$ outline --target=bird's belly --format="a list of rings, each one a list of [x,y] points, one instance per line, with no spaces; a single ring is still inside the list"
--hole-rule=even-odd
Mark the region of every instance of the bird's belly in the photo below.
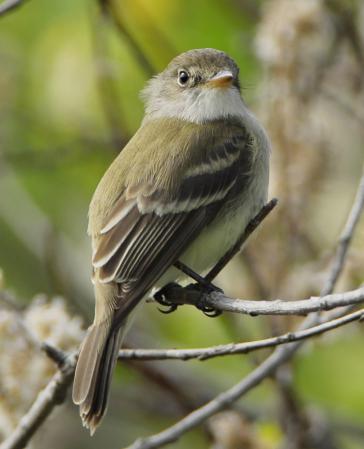
[[[235,243],[244,231],[247,225],[264,204],[265,198],[262,197],[262,201],[249,206],[244,202],[235,208],[229,208],[225,214],[220,214],[197,238],[187,249],[179,259],[195,272],[201,274],[213,266]],[[156,287],[160,288],[170,282],[177,281],[184,281],[185,275],[175,268],[171,266],[158,281]]]
[[[244,230],[249,219],[246,214],[242,214],[237,211],[232,211],[224,217],[219,218],[215,220],[206,228],[189,248],[185,252],[179,259],[195,271],[201,273],[211,267],[232,247]]]

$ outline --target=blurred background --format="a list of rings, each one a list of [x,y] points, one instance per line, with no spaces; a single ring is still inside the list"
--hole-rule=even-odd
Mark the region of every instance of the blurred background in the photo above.
[[[212,47],[227,51],[240,65],[243,97],[266,127],[273,145],[270,196],[279,197],[279,205],[263,224],[242,254],[231,263],[217,281],[227,294],[251,299],[299,299],[318,294],[324,283],[335,244],[353,200],[364,157],[364,3],[360,0],[186,0],[182,2],[167,0],[65,0],[58,2],[31,0],[0,19],[0,288],[9,300],[0,302],[0,441],[9,434],[55,370],[51,363],[32,344],[23,324],[40,340],[46,340],[68,351],[77,347],[93,315],[93,297],[90,279],[90,243],[86,235],[88,203],[104,170],[138,127],[144,112],[138,95],[146,80],[162,69],[176,55],[191,48]],[[363,325],[350,325],[307,344],[290,365],[282,367],[274,378],[255,389],[231,410],[215,416],[209,422],[172,445],[177,448],[252,449],[363,449],[364,443]],[[118,367],[114,377],[109,412],[93,439],[81,426],[78,411],[69,401],[56,409],[33,439],[31,448],[93,449],[98,447],[121,448],[141,436],[160,431],[240,379],[269,354],[258,352],[247,355],[218,358],[210,361],[128,362]],[[253,318],[226,314],[214,320],[186,305],[171,315],[161,315],[154,304],[145,304],[125,343],[130,347],[181,348],[205,346],[267,337],[290,330],[299,323],[299,318]],[[353,242],[338,291],[354,288],[364,281],[364,226],[363,219]]]

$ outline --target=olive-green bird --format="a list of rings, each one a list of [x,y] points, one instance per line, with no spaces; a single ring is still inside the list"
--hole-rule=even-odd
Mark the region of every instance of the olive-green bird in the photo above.
[[[239,70],[235,62],[223,52],[212,49],[196,49],[176,56],[163,72],[151,79],[142,93],[145,103],[145,116],[140,127],[103,176],[95,192],[90,205],[88,231],[92,239],[93,259],[93,281],[96,301],[94,320],[81,347],[74,380],[73,401],[80,406],[80,416],[92,435],[105,414],[112,374],[130,313],[152,288],[177,280],[180,274],[172,265],[179,259],[198,273],[214,264],[236,241],[252,217],[260,210],[267,198],[269,170],[269,143],[263,128],[245,105],[240,93]]]

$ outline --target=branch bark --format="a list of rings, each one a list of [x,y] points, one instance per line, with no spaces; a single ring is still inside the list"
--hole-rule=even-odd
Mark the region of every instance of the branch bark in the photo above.
[[[141,49],[138,43],[134,38],[127,28],[122,20],[120,15],[114,8],[110,0],[99,0],[100,7],[104,15],[109,17],[122,37],[130,48],[133,54],[140,66],[144,72],[149,78],[155,75],[155,70],[149,59],[147,58],[145,54]]]
[[[185,361],[193,359],[197,359],[201,361],[216,357],[237,354],[245,354],[256,350],[265,349],[285,344],[303,340],[316,336],[350,323],[364,320],[364,308],[360,310],[333,320],[322,320],[322,324],[294,332],[290,332],[274,337],[248,342],[221,345],[203,348],[187,349],[122,349],[119,353],[119,360],[178,360]]]
[[[346,222],[340,235],[339,240],[328,277],[322,290],[321,291],[321,297],[332,292],[341,273],[354,232],[355,229],[361,217],[364,207],[364,168],[363,166],[362,174],[354,200],[352,207],[347,218]]]
[[[25,3],[25,0],[4,0],[0,5],[0,16],[4,15],[21,6]]]
[[[307,299],[291,301],[278,299],[270,301],[258,300],[248,300],[231,298],[219,292],[212,292],[208,294],[202,294],[198,291],[187,287],[173,286],[168,292],[167,301],[173,304],[182,305],[187,304],[194,305],[198,307],[205,306],[213,308],[222,311],[237,313],[253,316],[264,315],[306,315],[313,312],[328,311],[338,307],[346,307],[364,302],[364,286],[354,290],[342,293],[331,294],[319,297],[312,297]],[[329,284],[333,283],[330,277]]]

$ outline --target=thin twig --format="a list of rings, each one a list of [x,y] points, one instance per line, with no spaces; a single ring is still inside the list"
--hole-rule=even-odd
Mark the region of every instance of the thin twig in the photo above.
[[[278,203],[278,199],[274,198],[266,204],[260,210],[250,221],[233,247],[226,252],[218,261],[205,277],[202,276],[194,271],[182,262],[177,260],[174,264],[175,267],[194,280],[202,286],[213,287],[212,282],[214,278],[218,275],[231,260],[241,249],[243,245],[249,237],[262,222]]]
[[[210,286],[210,284],[206,278],[200,275],[194,271],[182,262],[177,260],[174,264],[175,267],[194,280],[201,285],[208,287]]]
[[[364,317],[364,308],[349,315],[331,321],[327,318],[319,325],[306,329],[271,338],[251,342],[223,345],[213,347],[184,350],[169,349],[165,350],[145,350],[141,349],[135,350],[129,349],[121,350],[119,354],[119,360],[165,360],[169,359],[186,360],[194,359],[205,360],[219,356],[247,353],[252,351],[296,342],[310,338],[356,321],[361,321]],[[64,352],[47,344],[43,344],[43,349],[50,358],[55,361],[60,368],[43,391],[39,395],[28,412],[24,416],[16,429],[0,447],[0,449],[18,449],[25,445],[57,404],[63,402],[64,396],[72,380],[75,364],[76,354],[66,357]],[[149,448],[158,446],[145,446]]]
[[[310,299],[296,300],[283,300],[279,299],[273,300],[250,300],[231,298],[219,292],[206,293],[201,296],[201,292],[187,287],[182,287],[177,285],[170,288],[168,292],[167,301],[173,304],[180,305],[188,304],[193,305],[205,305],[217,310],[236,313],[253,316],[264,315],[294,315],[303,316],[313,312],[328,311],[338,307],[346,307],[364,302],[364,286],[354,290],[342,293],[338,293],[319,297],[311,297]]]
[[[274,373],[278,367],[290,359],[303,342],[296,341],[276,349],[266,360],[241,381],[203,406],[197,409],[170,427],[159,433],[146,438],[139,439],[125,449],[153,449],[161,447],[171,443],[177,440],[185,433],[205,421],[210,417],[229,406]],[[304,320],[304,327],[312,326],[315,318],[311,316]]]
[[[117,87],[115,78],[110,72],[109,64],[110,54],[106,31],[110,24],[110,15],[104,1],[99,1],[99,8],[91,29],[91,39],[92,49],[94,54],[93,61],[95,69],[96,80],[101,106],[108,125],[111,141],[110,149],[118,154],[130,138],[125,117],[120,108],[119,93]]]
[[[191,397],[185,387],[184,383],[182,383],[163,370],[161,366],[153,363],[142,363],[136,358],[124,359],[124,363],[126,363],[133,369],[141,374],[150,385],[156,386],[161,389],[170,396],[171,399],[175,401],[182,413],[188,413],[192,411],[197,407],[196,398],[195,396]]]
[[[347,40],[353,52],[355,58],[361,70],[364,66],[364,50],[358,25],[356,27],[357,13],[357,8],[346,5],[345,2],[334,0],[325,0],[325,2],[328,7],[335,16],[337,22],[340,27],[340,30],[342,34]]]
[[[339,276],[341,274],[348,250],[350,244],[356,227],[361,216],[364,206],[364,168],[362,174],[356,194],[353,204],[339,239],[335,254],[330,271],[324,286],[321,292],[321,296],[327,295],[333,291]]]
[[[306,339],[317,336],[352,322],[364,320],[364,308],[360,310],[342,317],[334,320],[326,321],[327,317],[319,325],[295,332],[289,332],[279,336],[248,342],[221,345],[203,348],[187,349],[124,349],[119,351],[119,360],[178,360],[185,361],[193,359],[197,359],[201,361],[216,357],[237,354],[245,354],[255,350],[266,349],[272,347]]]
[[[339,327],[364,318],[364,309],[338,319],[326,322],[306,330],[286,334],[273,338],[252,342],[230,345],[224,345],[208,348],[185,350],[121,350],[118,359],[129,360],[162,360],[171,359],[188,360],[194,358],[201,360],[206,360],[213,357],[232,354],[245,353],[256,350],[289,343],[313,337]],[[0,447],[0,449],[16,449],[24,447],[38,428],[44,421],[56,405],[63,402],[67,390],[72,380],[76,358],[75,354],[65,359],[63,352],[49,345],[44,345],[44,349],[49,357],[56,361],[59,366],[62,361],[60,369],[53,377],[45,389],[41,392],[29,411],[24,415],[17,428],[11,435]]]
[[[341,95],[338,94],[337,90],[329,89],[326,86],[321,88],[321,94],[329,101],[334,103],[348,115],[356,121],[357,125],[359,125],[362,133],[363,131],[362,127],[364,122],[364,114],[362,110],[357,110],[350,100],[348,100]]]
[[[130,446],[129,449],[150,449],[160,447],[174,441],[186,432],[195,427],[219,411],[231,404],[272,374],[281,364],[290,359],[296,350],[301,346],[302,342],[298,339],[278,348],[259,366],[240,382],[190,414],[169,428],[160,433],[144,439],[140,439]],[[41,392],[29,411],[22,419],[18,426],[8,439],[3,442],[0,449],[19,449],[25,446],[56,405],[64,400],[64,394],[72,380],[75,366],[75,358],[66,360],[62,369],[57,372],[45,389]],[[350,237],[354,231],[363,207],[364,190],[361,186],[364,182],[362,178],[356,198],[347,222],[353,225],[344,228],[350,231]],[[336,275],[329,276],[332,289],[342,269],[347,251],[343,256],[341,251],[337,251],[332,270]],[[305,319],[302,326],[300,326],[301,331],[317,326],[321,318],[317,313]],[[335,272],[337,266],[339,266],[339,272]]]
[[[246,270],[248,271],[249,276],[252,280],[254,284],[258,297],[265,298],[269,297],[270,293],[270,287],[262,272],[264,269],[259,262],[259,256],[257,257],[251,249],[247,246],[241,254],[241,258]]]
[[[175,424],[161,432],[146,438],[136,440],[128,449],[152,449],[161,447],[175,441],[188,431],[205,421],[210,417],[228,406],[237,400],[268,377],[272,375],[279,366],[289,360],[304,342],[297,341],[292,343],[276,348],[274,352],[254,370],[240,382],[190,414]],[[363,200],[364,192],[361,186],[364,181],[364,174],[363,174],[358,188],[358,192],[349,215],[353,220],[354,225],[351,229],[351,235],[353,235],[356,225],[363,210]],[[346,251],[342,263],[337,262],[342,259],[341,252],[337,251],[331,271],[333,274],[338,265],[340,271],[329,276],[329,280],[333,280],[330,286],[333,289],[343,268],[345,259]],[[318,324],[320,317],[317,313],[306,318],[300,327],[303,330]],[[329,281],[325,283],[324,290],[329,288]]]
[[[146,76],[151,77],[155,74],[155,70],[153,66],[145,54],[141,49],[138,43],[134,38],[125,25],[119,14],[115,10],[110,1],[111,0],[98,0],[104,14],[110,17],[116,28],[120,34],[129,46],[133,54],[141,67],[145,71]]]
[[[302,407],[298,396],[294,388],[292,380],[292,368],[290,364],[286,364],[281,366],[274,372],[274,378],[277,384],[277,390],[279,395],[280,405],[278,409],[278,419],[284,435],[283,441],[281,445],[281,449],[301,449],[305,448],[322,449],[317,447],[312,440],[310,432],[310,425],[309,416]]]
[[[0,16],[4,15],[23,5],[25,2],[25,0],[4,0],[0,5]]]
[[[188,431],[197,426],[213,415],[229,406],[275,371],[275,369],[287,360],[288,360],[298,346],[298,342],[282,347],[285,349],[279,348],[258,367],[240,382],[228,390],[218,395],[212,400],[188,415],[170,427],[159,433],[146,438],[136,440],[128,449],[152,449],[164,446],[175,441]]]
[[[243,245],[249,237],[267,216],[275,207],[277,205],[278,201],[275,197],[267,203],[267,204],[263,206],[259,213],[250,221],[242,235],[235,244],[217,263],[208,273],[205,277],[205,281],[211,282],[240,250]]]

